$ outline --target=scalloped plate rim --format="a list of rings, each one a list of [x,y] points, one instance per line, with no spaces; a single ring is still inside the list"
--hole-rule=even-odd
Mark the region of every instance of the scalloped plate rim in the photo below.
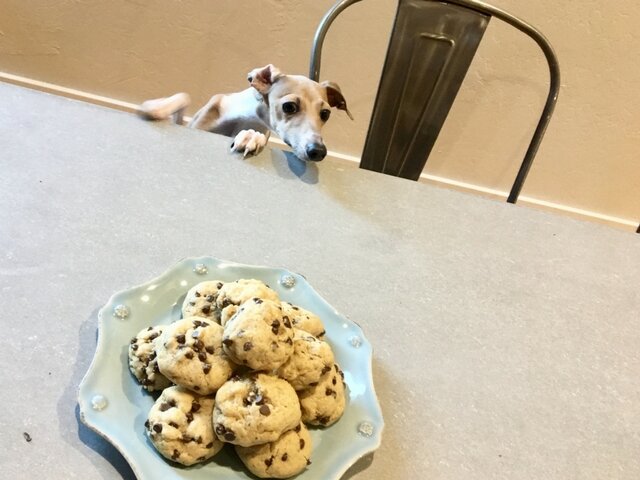
[[[251,269],[276,272],[281,276],[286,275],[291,275],[305,283],[307,288],[327,307],[344,320],[353,325],[360,331],[362,344],[368,347],[370,352],[367,362],[367,385],[371,391],[380,423],[376,425],[376,429],[373,435],[367,437],[368,443],[356,451],[350,459],[342,462],[338,475],[335,480],[339,480],[349,468],[362,458],[380,447],[385,426],[381,408],[373,382],[373,346],[366,338],[362,329],[358,323],[339,313],[307,280],[303,275],[291,271],[285,268],[246,264],[223,260],[213,256],[199,256],[195,257],[183,257],[167,268],[159,275],[145,282],[122,289],[112,294],[109,299],[98,311],[98,337],[93,358],[77,389],[77,397],[80,419],[84,425],[110,443],[125,459],[137,478],[141,478],[142,473],[138,464],[129,454],[126,448],[123,448],[119,441],[95,426],[84,413],[92,408],[84,401],[82,393],[83,389],[97,367],[99,355],[105,346],[105,336],[102,331],[105,327],[104,318],[113,308],[117,298],[137,289],[140,289],[154,283],[160,283],[168,277],[181,266],[190,262],[195,264],[207,261],[212,262],[218,267],[222,265]]]

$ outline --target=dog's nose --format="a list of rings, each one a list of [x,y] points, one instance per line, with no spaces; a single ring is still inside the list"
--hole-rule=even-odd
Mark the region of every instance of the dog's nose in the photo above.
[[[312,143],[307,145],[306,149],[306,153],[309,160],[314,161],[320,161],[326,156],[327,152],[325,145],[318,143]]]

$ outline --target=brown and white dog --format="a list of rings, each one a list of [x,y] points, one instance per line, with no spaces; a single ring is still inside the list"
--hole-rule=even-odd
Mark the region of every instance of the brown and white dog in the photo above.
[[[273,64],[252,70],[248,75],[249,88],[237,93],[215,95],[195,115],[188,126],[232,137],[231,151],[241,153],[245,156],[258,154],[267,143],[271,131],[275,132],[293,151],[297,157],[303,160],[320,161],[326,156],[327,151],[321,135],[321,129],[330,117],[332,107],[345,111],[349,117],[353,118],[348,110],[346,102],[338,86],[330,82],[318,83],[304,76],[282,74]],[[166,119],[173,116],[180,124],[184,110],[190,103],[189,94],[179,93],[170,97],[146,101],[139,107],[139,113],[147,119]]]

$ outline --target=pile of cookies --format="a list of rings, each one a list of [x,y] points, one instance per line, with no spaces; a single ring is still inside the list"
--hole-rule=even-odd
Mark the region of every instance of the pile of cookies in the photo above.
[[[129,347],[129,368],[142,387],[150,392],[162,391],[145,421],[147,435],[160,454],[174,462],[187,466],[207,461],[222,449],[225,443],[232,444],[247,469],[260,478],[287,478],[302,472],[310,462],[312,443],[307,426],[329,427],[340,418],[345,408],[345,387],[344,378],[329,344],[323,340],[325,330],[319,317],[304,309],[280,300],[276,292],[259,280],[242,279],[233,282],[209,281],[199,283],[188,291],[182,307],[182,319],[168,325],[147,327],[131,340]]]

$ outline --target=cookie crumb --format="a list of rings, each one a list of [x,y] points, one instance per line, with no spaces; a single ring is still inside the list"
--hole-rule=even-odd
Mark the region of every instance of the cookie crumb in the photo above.
[[[23,432],[23,436],[24,438],[27,442],[31,442],[32,440],[32,438],[28,432]]]

